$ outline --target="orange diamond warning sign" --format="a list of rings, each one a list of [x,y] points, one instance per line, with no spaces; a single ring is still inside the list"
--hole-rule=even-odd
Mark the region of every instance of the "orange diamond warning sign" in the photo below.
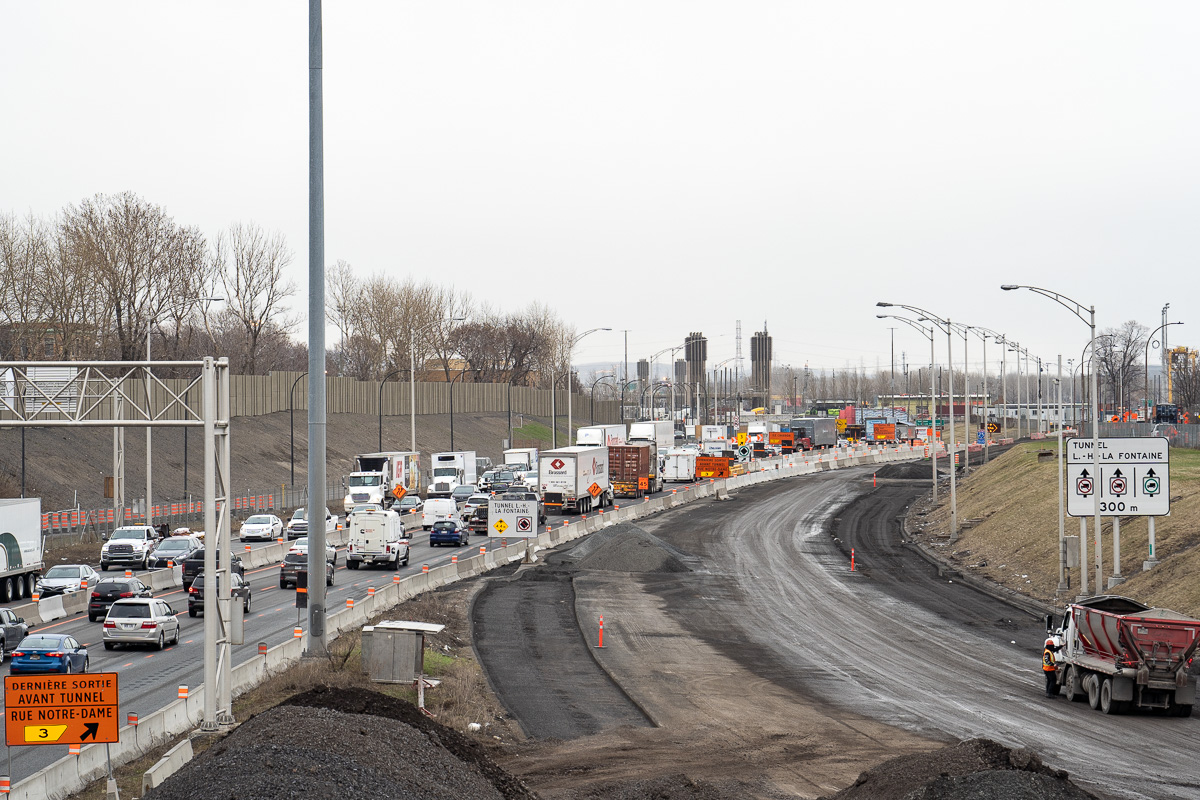
[[[603,490],[599,487],[598,483],[593,483],[588,490],[589,494],[594,498],[599,496]]]

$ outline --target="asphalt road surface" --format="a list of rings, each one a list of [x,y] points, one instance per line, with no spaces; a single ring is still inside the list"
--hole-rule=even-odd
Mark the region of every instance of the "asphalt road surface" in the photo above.
[[[1040,646],[1044,631],[1040,620],[943,576],[900,539],[897,517],[922,486],[912,481],[883,482],[873,490],[870,468],[857,468],[742,490],[732,502],[697,506],[645,522],[646,528],[677,547],[701,557],[713,581],[724,588],[718,598],[669,596],[672,612],[699,637],[742,655],[742,661],[773,681],[849,711],[928,736],[958,739],[982,736],[1035,749],[1049,764],[1069,771],[1074,779],[1107,794],[1137,798],[1200,797],[1200,719],[1180,719],[1148,714],[1105,716],[1082,704],[1044,698],[1040,668]],[[854,546],[859,570],[851,574],[845,550]]]

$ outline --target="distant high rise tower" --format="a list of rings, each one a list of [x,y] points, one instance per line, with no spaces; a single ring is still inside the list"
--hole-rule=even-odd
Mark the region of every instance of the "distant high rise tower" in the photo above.
[[[705,374],[707,355],[707,339],[699,332],[691,332],[685,341],[684,355],[687,365],[685,381],[690,384],[703,383]]]
[[[768,334],[766,324],[764,320],[764,330],[753,335],[751,340],[752,392],[762,405],[768,404],[771,396],[771,365],[773,356],[772,339]]]

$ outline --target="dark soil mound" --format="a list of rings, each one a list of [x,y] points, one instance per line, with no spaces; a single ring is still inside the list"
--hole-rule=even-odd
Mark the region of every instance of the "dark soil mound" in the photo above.
[[[1095,800],[1095,796],[1071,784],[1066,772],[1046,767],[1037,755],[1027,750],[1015,750],[988,739],[972,739],[931,752],[895,758],[861,774],[854,785],[831,796],[829,800],[961,800],[1001,798],[1021,800]]]
[[[907,462],[905,463],[894,463],[882,465],[872,473],[879,479],[931,480],[932,474],[930,465],[926,462]]]
[[[358,800],[491,798],[513,800],[536,800],[536,795],[520,781],[496,765],[478,743],[423,716],[413,705],[364,689],[325,690],[318,688],[297,696],[250,719],[146,796],[150,800],[272,800],[289,797],[352,797]]]
[[[581,544],[570,551],[567,557],[574,561],[574,568],[581,570],[596,570],[637,573],[659,573],[688,572],[688,568],[681,560],[675,548],[636,525],[629,523],[622,523],[587,537]]]

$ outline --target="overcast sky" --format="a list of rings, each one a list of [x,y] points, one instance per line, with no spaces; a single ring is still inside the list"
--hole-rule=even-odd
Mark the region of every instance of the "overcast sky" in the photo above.
[[[766,319],[778,362],[816,368],[888,365],[890,321],[876,320],[876,300],[905,303],[1005,333],[1043,358],[1078,357],[1088,329],[1066,311],[1028,292],[1000,292],[999,283],[1032,283],[1096,304],[1101,328],[1133,318],[1155,328],[1170,301],[1173,344],[1200,344],[1197,283],[1200,3],[598,2],[338,2],[324,9],[326,260],[348,259],[359,272],[384,271],[454,283],[505,310],[542,300],[579,328],[612,327],[581,342],[576,363],[621,359],[627,328],[630,362],[677,343],[692,329],[708,334],[710,364],[733,355],[735,320],[742,320],[743,354]],[[0,79],[0,209],[48,215],[89,195],[132,190],[210,235],[239,219],[283,231],[295,253],[294,274],[303,294],[307,284],[307,4],[303,2],[1,2]],[[896,331],[896,357],[926,363],[928,341],[906,327]]]

